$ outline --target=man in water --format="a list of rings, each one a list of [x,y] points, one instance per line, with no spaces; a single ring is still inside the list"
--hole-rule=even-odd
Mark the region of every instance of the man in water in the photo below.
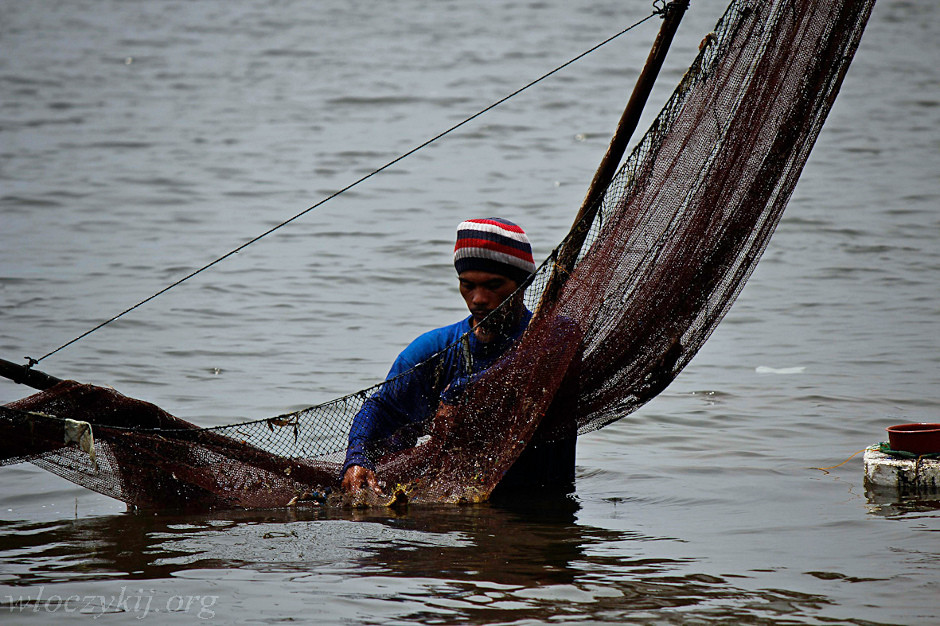
[[[342,476],[342,490],[355,493],[364,488],[382,492],[375,474],[375,463],[382,455],[415,446],[419,437],[425,434],[431,419],[440,406],[454,405],[472,378],[493,364],[522,335],[533,316],[522,301],[523,291],[518,289],[536,269],[529,240],[521,227],[504,218],[469,219],[458,226],[454,257],[460,292],[470,312],[469,317],[457,323],[427,332],[411,343],[394,362],[383,387],[367,400],[353,420]],[[576,394],[567,393],[567,398],[553,404],[550,410],[567,412],[569,426],[560,436],[555,428],[551,437],[541,428],[537,429],[525,450],[503,477],[494,493],[517,488],[547,488],[570,490],[574,477],[576,434],[571,412],[575,410]],[[508,304],[495,314],[490,314],[510,298]],[[577,380],[575,367],[568,379]]]

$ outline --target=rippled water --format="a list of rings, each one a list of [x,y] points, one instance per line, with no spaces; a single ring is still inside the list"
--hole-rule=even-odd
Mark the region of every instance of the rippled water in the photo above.
[[[6,622],[68,616],[254,622],[310,620],[326,623],[534,623],[556,621],[659,623],[933,623],[940,612],[940,513],[935,502],[879,500],[864,490],[860,457],[824,472],[883,436],[887,424],[938,420],[940,125],[940,8],[934,3],[880,0],[845,85],[771,245],[732,311],[679,379],[641,411],[579,441],[577,495],[569,502],[410,510],[404,514],[220,513],[207,516],[130,515],[122,504],[72,486],[29,465],[0,468],[0,613]],[[537,3],[363,2],[0,2],[0,357],[41,356],[355,180],[650,12],[644,3],[547,1]],[[541,258],[566,232],[659,23],[654,20],[547,82],[42,363],[49,373],[114,387],[203,425],[279,414],[359,389],[380,379],[394,356],[415,334],[464,316],[448,259],[455,224],[466,217],[500,213],[525,225]],[[659,107],[724,7],[716,0],[696,0],[686,16],[650,108]],[[29,391],[3,381],[0,402],[20,398]]]

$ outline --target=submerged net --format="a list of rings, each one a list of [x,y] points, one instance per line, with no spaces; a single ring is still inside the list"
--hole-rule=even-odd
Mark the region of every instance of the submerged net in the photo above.
[[[739,0],[732,3],[667,104],[608,189],[579,258],[557,300],[537,306],[554,267],[554,255],[543,264],[524,292],[525,303],[538,311],[523,336],[489,367],[468,377],[458,400],[441,408],[438,390],[429,394],[419,423],[391,434],[376,453],[376,473],[385,484],[385,496],[362,491],[351,504],[391,504],[397,501],[465,502],[485,500],[528,446],[592,431],[629,414],[664,389],[689,362],[730,307],[769,241],[838,91],[875,0]],[[106,389],[68,381],[0,409],[0,463],[28,461],[86,487],[143,508],[277,507],[302,502],[340,501],[336,489],[354,416],[370,403],[386,403],[414,380],[404,375],[358,393],[294,413],[210,430],[196,427],[153,406]],[[462,363],[465,347],[460,341],[419,366],[431,381],[450,363]]]

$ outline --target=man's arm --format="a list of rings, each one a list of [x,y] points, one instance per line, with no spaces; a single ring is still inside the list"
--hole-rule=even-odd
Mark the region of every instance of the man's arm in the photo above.
[[[342,489],[357,492],[365,485],[378,491],[374,465],[376,457],[386,452],[399,450],[413,445],[421,425],[429,416],[437,404],[439,392],[434,390],[433,373],[438,361],[427,361],[441,350],[440,344],[447,341],[447,334],[439,334],[442,329],[421,335],[399,355],[389,372],[385,384],[365,402],[354,418],[350,430],[346,458],[342,472]]]

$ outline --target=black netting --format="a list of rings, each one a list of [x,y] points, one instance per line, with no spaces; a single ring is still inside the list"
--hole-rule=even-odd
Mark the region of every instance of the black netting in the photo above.
[[[527,446],[592,431],[629,414],[664,389],[696,353],[728,309],[755,266],[777,224],[854,54],[875,0],[739,0],[732,3],[648,133],[626,161],[604,197],[578,261],[556,300],[540,303],[555,257],[545,261],[523,294],[527,307],[538,311],[521,339],[487,370],[468,373],[465,391],[445,410],[438,405],[442,389],[431,384],[420,424],[396,432],[370,450],[388,497],[362,492],[359,501],[384,503],[404,496],[413,501],[476,501],[485,499]],[[295,413],[224,427],[202,430],[146,404],[109,390],[67,382],[0,409],[8,436],[0,446],[2,462],[30,461],[75,482],[140,507],[281,507],[293,501],[321,500],[338,482],[353,418],[367,402],[378,402],[411,380],[405,375],[373,388]],[[463,363],[460,341],[421,365],[430,380],[443,363]],[[66,433],[82,427],[65,419],[89,423],[95,438],[95,459]]]

